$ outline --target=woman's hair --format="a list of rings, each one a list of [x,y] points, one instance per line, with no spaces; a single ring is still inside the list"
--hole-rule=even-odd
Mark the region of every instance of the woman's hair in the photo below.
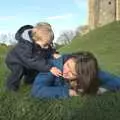
[[[77,74],[76,85],[76,91],[79,92],[79,91],[83,93],[84,94],[95,94],[97,92],[99,84],[98,73],[98,65],[97,60],[93,54],[89,52],[85,51],[81,52],[74,53],[70,56],[74,58],[75,58],[76,65],[75,69]]]
[[[40,22],[36,24],[34,28],[35,28],[40,31],[43,31],[44,34],[44,32],[47,33],[48,37],[50,38],[50,41],[53,41],[54,37],[54,33],[50,24],[46,22]],[[34,40],[37,40],[37,36],[36,31],[32,31],[32,35]],[[41,39],[43,35],[44,35],[43,33],[41,36]],[[46,35],[46,34],[45,34],[45,35]]]

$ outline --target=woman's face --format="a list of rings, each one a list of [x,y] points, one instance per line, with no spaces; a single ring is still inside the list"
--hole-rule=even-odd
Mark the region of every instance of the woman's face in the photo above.
[[[75,68],[76,62],[75,64],[75,59],[74,58],[70,58],[64,63],[63,68],[63,77],[70,80],[73,80],[77,78],[77,74]]]

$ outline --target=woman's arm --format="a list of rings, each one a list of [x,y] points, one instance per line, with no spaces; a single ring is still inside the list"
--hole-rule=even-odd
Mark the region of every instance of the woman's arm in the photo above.
[[[69,93],[68,92],[68,88],[63,86],[45,86],[43,87],[36,92],[38,93],[33,95],[34,97],[43,98],[60,98],[58,99],[63,98],[67,98]]]
[[[32,91],[31,92],[33,97],[44,98],[64,98],[68,97],[68,89],[67,85],[63,84],[64,85],[54,85],[54,83],[56,79],[55,78],[57,77],[55,77],[49,72],[45,73],[39,73],[34,82],[32,87]]]

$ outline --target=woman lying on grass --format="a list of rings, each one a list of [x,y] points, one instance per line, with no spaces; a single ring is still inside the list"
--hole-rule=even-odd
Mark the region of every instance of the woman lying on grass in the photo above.
[[[77,52],[79,53],[74,53],[70,55],[64,55],[57,59],[52,60],[51,63],[52,64],[62,70],[63,74],[63,76],[59,77],[57,77],[53,75],[49,72],[43,73],[39,73],[35,79],[35,80],[32,87],[32,95],[33,97],[46,98],[65,98],[71,96],[77,96],[80,94],[84,95],[85,94],[99,94],[103,91],[100,91],[99,87],[113,91],[115,91],[119,89],[120,87],[120,78],[116,76],[114,76],[106,72],[99,70],[97,61],[95,57],[92,53],[88,52]]]

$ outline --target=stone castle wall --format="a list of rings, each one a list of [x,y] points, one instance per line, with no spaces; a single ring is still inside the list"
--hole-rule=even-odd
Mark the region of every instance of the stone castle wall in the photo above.
[[[102,26],[111,22],[118,20],[120,20],[120,0],[89,0],[89,23],[90,29],[93,29],[97,27]]]
[[[94,11],[95,12],[94,8],[95,4],[94,6],[95,0],[89,0],[88,4],[89,10],[89,18],[88,22],[89,20],[89,25],[91,29],[94,29],[95,25],[95,16],[94,13],[95,15]]]
[[[120,19],[120,0],[116,0],[116,14],[117,12],[116,16],[116,20],[119,21]]]
[[[101,0],[99,4],[100,8],[99,9],[99,17],[98,26],[101,26],[114,21],[116,20],[116,1],[114,0]]]

